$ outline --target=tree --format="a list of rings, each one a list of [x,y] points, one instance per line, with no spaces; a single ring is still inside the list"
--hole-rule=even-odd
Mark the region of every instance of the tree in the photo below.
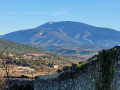
[[[62,69],[58,69],[57,72],[58,73],[63,72],[63,70]]]
[[[4,77],[4,75],[0,75],[0,90],[4,90],[6,87],[6,81]]]
[[[69,71],[71,70],[71,66],[65,66],[64,68],[63,66],[63,71],[66,71],[64,72]]]
[[[75,69],[79,67],[79,64],[73,63],[72,62],[71,70]]]
[[[9,53],[8,52],[4,53],[6,49],[6,47],[0,55],[1,62],[0,63],[0,67],[3,71],[4,73],[4,77],[0,77],[6,81],[4,83],[2,80],[2,85],[7,85],[6,89],[7,88],[9,90],[10,86],[10,80],[11,76],[15,73],[16,69],[14,69],[13,71],[12,66],[9,62],[12,60],[9,56]]]

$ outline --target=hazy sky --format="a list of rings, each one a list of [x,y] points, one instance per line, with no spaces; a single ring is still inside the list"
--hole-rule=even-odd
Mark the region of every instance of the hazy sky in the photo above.
[[[50,21],[74,21],[81,22],[93,25],[95,26],[112,28],[118,30],[120,30],[120,0],[0,0],[0,35],[19,30],[34,28],[43,24]]]

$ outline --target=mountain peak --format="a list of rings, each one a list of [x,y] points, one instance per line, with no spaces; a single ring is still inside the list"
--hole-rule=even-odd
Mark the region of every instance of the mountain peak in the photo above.
[[[53,24],[54,22],[55,21],[52,21],[48,22],[48,24]]]
[[[63,45],[70,44],[78,44],[82,43],[91,44],[104,45],[109,46],[120,45],[120,39],[119,41],[120,32],[113,29],[97,27],[83,23],[79,22],[69,21],[62,21],[58,22],[50,21],[36,28],[27,30],[20,32],[10,33],[1,37],[1,39],[11,40],[13,41],[25,43],[32,43],[53,44],[65,44]]]

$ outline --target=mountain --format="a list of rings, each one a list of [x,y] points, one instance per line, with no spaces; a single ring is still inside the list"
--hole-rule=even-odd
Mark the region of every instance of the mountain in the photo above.
[[[97,27],[90,25],[79,22],[66,21],[63,21],[59,22],[49,22],[37,27],[37,28],[25,30],[22,30],[6,34],[1,37],[1,39],[9,40],[14,41],[21,43],[25,43],[40,44],[46,44],[50,45],[54,44],[65,45],[78,45],[91,44],[102,45],[109,46],[120,45],[120,41],[119,37],[120,35],[120,31],[119,31],[112,29],[107,28]]]

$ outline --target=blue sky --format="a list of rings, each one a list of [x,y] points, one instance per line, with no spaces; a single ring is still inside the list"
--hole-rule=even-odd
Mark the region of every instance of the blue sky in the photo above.
[[[0,35],[1,35],[12,32],[14,31],[27,29],[34,28],[43,24],[50,21],[56,21],[54,22],[63,21],[74,21],[81,22],[92,25],[100,27],[106,27],[115,29],[120,31],[120,0],[0,0]]]

